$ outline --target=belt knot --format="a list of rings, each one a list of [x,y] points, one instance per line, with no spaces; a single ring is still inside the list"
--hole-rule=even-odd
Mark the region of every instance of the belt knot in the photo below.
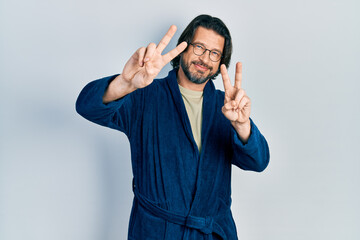
[[[192,216],[187,216],[186,219],[185,226],[192,228],[198,229],[200,231],[205,234],[211,234],[213,231],[213,225],[214,221],[212,217],[210,217],[206,216],[205,218]]]

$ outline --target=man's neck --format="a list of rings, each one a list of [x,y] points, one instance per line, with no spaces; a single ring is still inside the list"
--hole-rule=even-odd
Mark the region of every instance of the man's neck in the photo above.
[[[179,67],[179,69],[177,73],[177,78],[178,84],[185,88],[195,91],[203,91],[205,86],[208,81],[204,82],[206,83],[198,84],[194,83],[189,80],[186,76],[181,67]]]

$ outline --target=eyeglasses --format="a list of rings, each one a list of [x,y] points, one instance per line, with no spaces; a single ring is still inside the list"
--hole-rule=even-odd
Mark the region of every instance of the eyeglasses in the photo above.
[[[198,56],[202,56],[206,51],[209,51],[209,56],[211,61],[216,62],[220,60],[222,56],[222,53],[216,50],[212,50],[206,49],[204,45],[197,43],[194,44],[192,43],[189,44],[193,46],[193,50],[194,54]]]

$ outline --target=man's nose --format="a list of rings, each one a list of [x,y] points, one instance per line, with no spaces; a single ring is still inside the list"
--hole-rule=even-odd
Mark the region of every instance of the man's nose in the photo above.
[[[204,53],[200,56],[200,59],[205,63],[209,63],[211,61],[210,58],[210,50],[208,50],[206,49]]]

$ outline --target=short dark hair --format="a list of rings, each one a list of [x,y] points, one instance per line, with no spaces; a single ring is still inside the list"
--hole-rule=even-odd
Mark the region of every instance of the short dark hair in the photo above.
[[[190,44],[194,36],[196,29],[200,26],[214,31],[225,38],[225,42],[221,60],[220,61],[220,65],[223,64],[228,68],[230,63],[232,51],[232,42],[230,33],[223,21],[218,18],[203,14],[198,16],[194,19],[189,24],[182,33],[178,40],[177,46],[184,41]],[[174,69],[179,67],[180,59],[180,55],[179,55],[170,62]]]

